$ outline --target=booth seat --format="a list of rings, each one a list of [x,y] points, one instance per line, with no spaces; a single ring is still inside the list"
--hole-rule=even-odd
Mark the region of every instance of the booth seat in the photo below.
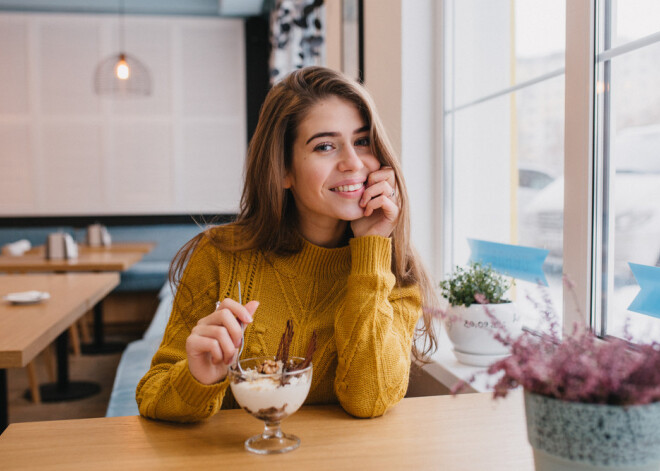
[[[161,224],[134,226],[112,226],[108,228],[113,242],[127,242],[150,241],[156,242],[155,248],[149,253],[144,256],[142,260],[126,271],[121,274],[121,281],[115,292],[158,291],[166,281],[170,263],[172,259],[180,248],[202,230],[199,226],[192,222],[188,224]],[[85,230],[78,231],[78,240],[84,242]]]
[[[173,297],[169,284],[167,282],[162,288],[159,294],[159,304],[155,314],[149,326],[141,339],[129,343],[122,355],[118,366],[106,414],[107,417],[135,415],[139,414],[135,397],[137,385],[140,380],[149,369],[152,358],[160,345],[172,309]]]
[[[76,232],[74,228],[70,226],[43,226],[39,227],[0,227],[0,246],[15,242],[22,239],[26,239],[30,242],[32,246],[42,245],[46,243],[47,238],[50,233],[59,231],[67,233],[75,238]]]
[[[142,260],[126,271],[121,274],[121,282],[114,292],[158,291],[166,281],[170,262],[180,247],[201,231],[200,227],[192,221],[190,223],[137,225],[125,226],[109,226],[108,229],[113,242],[128,241],[132,242],[147,241],[152,241],[157,244],[152,251],[144,256]],[[46,244],[48,234],[58,231],[69,233],[79,243],[85,243],[86,228],[79,229],[69,226],[43,226],[41,227],[0,227],[0,246],[22,239],[27,239],[33,246]]]

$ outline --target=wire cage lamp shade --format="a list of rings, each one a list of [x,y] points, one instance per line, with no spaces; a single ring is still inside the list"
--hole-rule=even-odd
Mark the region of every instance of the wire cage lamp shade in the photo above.
[[[95,70],[94,79],[94,89],[97,94],[102,95],[114,95],[123,96],[138,95],[147,96],[151,94],[152,87],[152,83],[149,71],[143,63],[133,56],[122,52],[108,57],[99,63]]]

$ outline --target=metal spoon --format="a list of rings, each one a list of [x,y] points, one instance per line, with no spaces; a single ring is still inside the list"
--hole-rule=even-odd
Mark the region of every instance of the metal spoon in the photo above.
[[[240,372],[244,374],[244,371],[239,363],[239,359],[242,353],[244,345],[244,336],[246,325],[242,323],[238,318],[237,321],[241,327],[242,333],[240,348],[232,366],[237,367]],[[239,302],[242,306],[241,284],[239,280],[238,285],[238,292]],[[216,310],[220,307],[221,301],[216,301]]]
[[[239,319],[238,321],[241,327],[242,333],[240,348],[238,353],[235,358],[235,365],[241,373],[244,373],[239,360],[244,348],[244,335],[246,327],[246,324],[243,324]],[[239,302],[242,306],[241,284],[238,280],[238,292]]]

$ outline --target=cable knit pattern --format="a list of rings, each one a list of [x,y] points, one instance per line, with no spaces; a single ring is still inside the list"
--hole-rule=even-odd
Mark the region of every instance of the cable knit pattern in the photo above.
[[[291,355],[303,356],[313,331],[317,331],[318,341],[313,363],[313,381],[305,404],[326,404],[339,402],[348,413],[360,417],[377,417],[403,398],[407,389],[412,341],[415,325],[421,314],[421,298],[418,286],[395,287],[395,278],[391,270],[391,239],[377,236],[352,238],[347,247],[328,249],[305,242],[302,251],[292,256],[266,256],[255,249],[234,253],[221,251],[208,239],[203,239],[195,250],[184,273],[162,344],[153,359],[151,368],[138,385],[136,396],[141,414],[148,417],[181,422],[192,422],[212,416],[219,408],[237,408],[226,380],[209,386],[197,382],[188,370],[184,343],[196,321],[213,312],[216,300],[229,296],[237,300],[237,281],[244,285],[243,302],[258,300],[260,305],[246,331],[243,358],[275,354],[287,320],[293,318],[295,335],[291,347]],[[233,226],[214,228],[216,237],[233,237]]]

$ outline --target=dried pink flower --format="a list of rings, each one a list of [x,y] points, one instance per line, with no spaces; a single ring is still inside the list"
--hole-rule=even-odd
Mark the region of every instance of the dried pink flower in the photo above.
[[[509,346],[511,355],[491,365],[486,372],[491,375],[501,375],[494,386],[494,397],[505,397],[511,389],[521,386],[530,392],[568,401],[617,405],[637,405],[660,401],[660,343],[655,341],[649,344],[632,344],[629,339],[611,338],[601,339],[590,331],[581,331],[575,326],[572,333],[561,338],[559,334],[560,329],[548,297],[544,295],[545,308],[537,304],[550,328],[548,334],[540,334],[526,331],[517,338],[512,338],[501,326],[496,335],[497,340]],[[452,393],[458,392],[466,383],[456,385]],[[494,319],[487,306],[483,306],[487,314]],[[566,284],[567,288],[572,289],[572,284]]]

